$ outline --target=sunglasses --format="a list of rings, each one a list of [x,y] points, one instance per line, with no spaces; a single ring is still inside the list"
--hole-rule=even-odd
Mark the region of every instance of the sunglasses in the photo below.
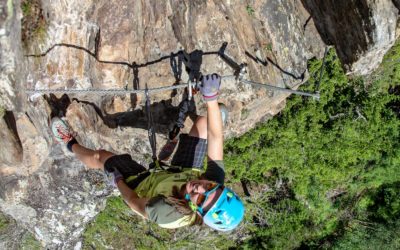
[[[206,188],[207,191],[201,194],[198,194],[197,200],[196,201],[194,205],[190,200],[190,194],[186,194],[185,197],[185,199],[189,201],[190,207],[191,205],[192,210],[200,212],[201,215],[204,215],[204,212],[202,207],[204,203],[207,199],[209,195],[216,191],[221,185],[214,182],[212,182],[208,184]]]

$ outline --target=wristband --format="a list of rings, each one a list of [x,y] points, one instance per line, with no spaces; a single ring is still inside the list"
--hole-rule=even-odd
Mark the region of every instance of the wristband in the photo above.
[[[209,102],[207,101],[212,101],[218,99],[219,93],[217,92],[216,94],[209,96],[208,96],[203,95],[203,97],[204,101]]]

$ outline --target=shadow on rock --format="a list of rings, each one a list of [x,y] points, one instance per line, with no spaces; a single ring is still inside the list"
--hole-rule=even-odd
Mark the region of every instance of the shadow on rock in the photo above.
[[[48,95],[50,96],[44,95],[44,99],[46,100],[51,110],[50,118],[56,117],[64,117],[66,114],[68,107],[71,103],[69,96],[67,94],[63,94],[60,98],[58,98],[53,94]]]
[[[263,66],[267,66],[269,63],[285,75],[286,75],[294,79],[295,80],[304,80],[305,74],[306,71],[305,71],[300,75],[298,76],[293,73],[289,72],[285,70],[279,65],[274,61],[271,58],[267,57],[266,60],[261,59],[257,56],[255,56],[251,54],[247,51],[245,51],[245,55],[250,58],[257,63],[261,63]]]
[[[131,127],[136,128],[147,129],[148,125],[146,117],[146,110],[144,106],[142,109],[138,109],[130,111],[114,113],[115,114],[108,114],[104,112],[95,104],[91,102],[87,101],[79,100],[75,98],[72,100],[84,104],[89,105],[93,107],[97,114],[102,120],[106,126],[113,129],[119,127]],[[164,101],[152,103],[150,107],[151,112],[153,116],[154,126],[155,132],[160,133],[165,133],[168,129],[171,124],[175,122],[176,117],[178,117],[179,109],[178,107],[174,107],[171,100]]]

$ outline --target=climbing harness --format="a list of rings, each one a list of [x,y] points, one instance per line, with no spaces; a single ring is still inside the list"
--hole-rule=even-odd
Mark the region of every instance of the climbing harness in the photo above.
[[[153,119],[152,114],[150,108],[150,98],[147,84],[146,82],[145,93],[146,100],[145,103],[146,111],[146,115],[148,126],[147,128],[148,132],[148,136],[152,152],[152,159],[154,166],[151,167],[159,167],[158,158],[157,160],[156,151],[156,137],[155,132]]]
[[[194,112],[195,106],[193,99],[193,93],[197,93],[198,86],[202,75],[200,71],[202,60],[203,52],[199,50],[195,50],[189,54],[184,51],[178,54],[178,62],[183,62],[189,75],[188,83],[187,88],[187,97],[182,100],[179,105],[179,114],[174,126],[170,131],[168,135],[168,140],[161,150],[159,155],[159,159],[164,160],[168,159],[172,153],[177,144],[177,137],[179,134],[181,129],[184,128],[184,122],[187,117],[189,112]],[[178,72],[182,73],[181,68]]]

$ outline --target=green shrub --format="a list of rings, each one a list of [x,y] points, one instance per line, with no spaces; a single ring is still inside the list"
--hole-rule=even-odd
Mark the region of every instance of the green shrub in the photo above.
[[[278,116],[241,137],[229,141],[226,145],[226,169],[233,174],[233,181],[245,180],[266,185],[272,173],[286,179],[288,187],[294,193],[294,198],[284,198],[285,203],[297,208],[293,210],[271,207],[268,203],[257,204],[258,207],[273,215],[267,227],[260,227],[249,228],[255,236],[248,242],[252,247],[256,243],[261,247],[292,249],[305,244],[309,245],[318,244],[318,240],[333,234],[351,219],[351,210],[359,205],[356,198],[366,190],[377,188],[384,184],[392,183],[400,180],[398,168],[400,164],[400,122],[396,111],[399,106],[399,64],[392,64],[388,66],[387,62],[400,57],[400,46],[398,42],[385,58],[381,68],[368,79],[358,77],[350,78],[345,75],[334,51],[329,52],[323,77],[319,87],[321,97],[319,102],[300,96],[293,96],[289,99],[285,108]],[[318,76],[322,61],[314,60],[309,63],[310,76]],[[307,84],[300,88],[305,91],[316,91],[317,78],[311,77]],[[253,200],[248,206],[250,211],[259,200]]]
[[[333,249],[400,249],[400,239],[399,235],[400,229],[400,204],[399,200],[400,188],[400,181],[395,183],[383,185],[377,189],[368,190],[363,199],[368,201],[364,207],[359,206],[356,215],[357,218],[350,222],[342,236],[336,238],[332,245],[333,245]]]
[[[349,228],[344,237],[337,240],[333,245],[332,249],[344,250],[363,249],[400,249],[400,239],[399,235],[400,229],[400,220],[397,221],[389,225],[378,224],[374,223],[358,224],[352,226],[352,228]]]

